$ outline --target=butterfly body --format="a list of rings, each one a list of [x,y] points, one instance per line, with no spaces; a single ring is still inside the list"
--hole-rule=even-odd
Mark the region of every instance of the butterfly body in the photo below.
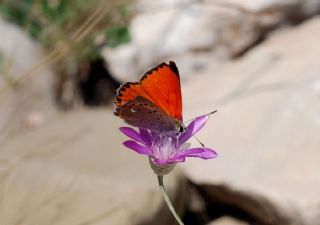
[[[168,133],[166,134],[181,132],[184,128],[182,117],[182,104],[180,82],[178,70],[174,62],[170,62],[169,64],[163,63],[152,69],[144,75],[142,77],[139,82],[127,82],[118,89],[115,102],[116,107],[114,114],[121,118],[130,125],[147,129],[160,133]]]

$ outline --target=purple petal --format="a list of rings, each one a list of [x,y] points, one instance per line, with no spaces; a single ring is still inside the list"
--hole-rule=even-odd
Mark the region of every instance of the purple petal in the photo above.
[[[145,146],[143,146],[134,141],[130,140],[123,142],[123,145],[135,151],[140,154],[143,154],[151,156],[152,154],[152,152],[150,148]]]
[[[141,128],[139,128],[140,136],[141,140],[143,141],[146,146],[151,146],[152,142],[152,137],[149,131],[145,129]]]
[[[205,124],[209,118],[209,116],[207,115],[203,115],[198,117],[191,122],[186,129],[186,130],[179,138],[179,145],[183,144],[185,142],[199,131]]]
[[[203,148],[192,148],[190,149],[186,149],[180,152],[176,155],[176,157],[180,157],[181,156],[186,157],[193,154],[198,154],[203,152],[204,151]]]
[[[188,149],[180,153],[179,156],[192,157],[196,157],[204,159],[207,159],[216,158],[218,155],[215,151],[209,148],[190,148],[192,149]]]
[[[145,144],[144,140],[142,139],[140,135],[137,131],[130,127],[120,127],[119,130],[124,134],[130,138],[134,140],[143,144]]]

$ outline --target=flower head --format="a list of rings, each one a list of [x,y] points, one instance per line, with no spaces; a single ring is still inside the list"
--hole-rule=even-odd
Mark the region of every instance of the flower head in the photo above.
[[[190,148],[190,144],[186,142],[200,130],[204,126],[210,116],[204,115],[196,118],[187,126],[184,132],[175,134],[169,133],[159,133],[142,128],[137,131],[130,127],[121,127],[120,131],[133,140],[124,141],[124,146],[135,151],[140,154],[144,154],[149,156],[152,166],[159,168],[163,168],[170,167],[176,163],[185,161],[186,157],[196,157],[204,159],[209,159],[217,157],[217,153],[213,150],[209,148],[201,147],[194,148]]]

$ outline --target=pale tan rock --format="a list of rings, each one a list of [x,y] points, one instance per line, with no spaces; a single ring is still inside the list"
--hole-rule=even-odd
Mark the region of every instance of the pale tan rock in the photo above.
[[[199,1],[181,0],[159,1],[142,1],[137,3],[138,12],[131,22],[129,28],[132,41],[116,48],[105,47],[102,53],[116,79],[122,82],[138,78],[147,68],[152,67],[165,60],[173,60],[184,66],[180,69],[183,80],[189,72],[192,74],[217,62],[240,56],[255,45],[276,28],[285,25],[294,25],[320,13],[320,0],[229,0],[215,1],[211,0]]]
[[[0,158],[0,187],[1,191],[0,210],[0,224],[11,225],[17,224],[22,225],[77,225],[81,224],[100,225],[108,224],[117,225],[140,224],[175,224],[172,216],[163,203],[162,197],[157,183],[157,179],[149,165],[147,157],[135,153],[123,147],[121,143],[125,138],[117,128],[122,124],[119,119],[113,116],[111,110],[85,110],[87,111],[72,112],[61,115],[40,128],[8,140],[1,145]],[[168,191],[180,212],[182,211],[185,199],[185,181],[177,169],[170,175],[166,176],[164,181]]]
[[[227,0],[225,1],[217,1],[216,4],[220,4],[226,7],[236,8],[241,11],[244,11],[250,14],[254,15],[256,21],[266,32],[271,31],[278,27],[297,24],[305,20],[310,18],[315,15],[319,14],[320,10],[320,0]],[[210,2],[212,0],[207,0]]]
[[[226,0],[227,4],[238,6],[249,11],[258,13],[266,14],[278,16],[279,20],[276,22],[293,22],[315,15],[319,13],[320,7],[320,0]]]
[[[316,17],[294,28],[290,28],[278,31],[267,40],[240,59],[223,65],[196,77],[193,81],[183,86],[185,113],[185,119],[217,109],[217,113],[212,116],[207,125],[198,136],[206,145],[215,149],[219,154],[218,158],[210,161],[192,160],[184,166],[186,172],[193,181],[204,186],[203,192],[207,194],[207,198],[213,201],[218,201],[235,206],[254,216],[258,220],[271,224],[320,224],[312,222],[310,218],[318,218],[320,201],[319,195],[320,185],[319,165],[320,159],[319,147],[320,113],[319,103],[320,93],[320,47],[319,43],[320,29],[320,18]]]
[[[238,220],[238,219],[226,216],[219,218],[209,223],[208,225],[249,225],[248,223]]]
[[[35,66],[39,64],[44,57],[42,50],[39,45],[27,35],[28,34],[16,26],[10,23],[0,19],[0,54],[1,58],[0,67],[0,142],[10,136],[22,131],[39,126],[53,115],[55,115],[57,111],[54,101],[53,80],[54,73],[50,68],[44,67],[40,70],[32,70]],[[18,86],[12,83],[16,81],[20,81]]]
[[[183,80],[190,71],[194,71],[215,61],[226,60],[239,55],[259,40],[261,36],[262,32],[259,25],[252,14],[230,7],[226,7],[206,1],[193,2],[188,0],[181,1],[145,1],[143,5],[138,5],[141,9],[139,13],[133,18],[129,28],[131,36],[131,42],[125,45],[114,48],[105,48],[102,53],[116,79],[121,81],[134,80],[138,78],[148,68],[156,65],[163,60],[174,60],[178,63],[185,66],[180,68]]]

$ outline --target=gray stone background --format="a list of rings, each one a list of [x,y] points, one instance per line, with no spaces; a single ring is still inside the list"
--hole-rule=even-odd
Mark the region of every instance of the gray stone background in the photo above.
[[[130,23],[131,42],[115,48],[104,47],[101,53],[114,77],[120,82],[136,80],[143,72],[163,61],[174,60],[180,69],[181,77],[185,120],[217,109],[218,113],[212,116],[207,125],[198,136],[206,145],[215,149],[220,154],[217,159],[207,161],[192,159],[179,166],[165,180],[169,193],[186,224],[237,225],[320,225],[320,16],[320,0],[238,0],[222,1],[166,0],[162,1],[141,1],[136,4],[139,10]],[[147,159],[124,148],[120,143],[125,139],[117,129],[124,124],[112,114],[112,106],[96,108],[79,107],[68,111],[61,111],[55,102],[52,87],[54,71],[50,67],[37,71],[39,76],[26,80],[18,90],[1,91],[0,108],[0,225],[165,225],[176,224],[162,201],[155,177],[149,167]],[[16,26],[1,19],[0,24],[0,52],[5,57],[10,58],[12,74],[19,75],[42,58],[45,54],[39,45]],[[5,89],[6,83],[0,78],[0,90]]]

